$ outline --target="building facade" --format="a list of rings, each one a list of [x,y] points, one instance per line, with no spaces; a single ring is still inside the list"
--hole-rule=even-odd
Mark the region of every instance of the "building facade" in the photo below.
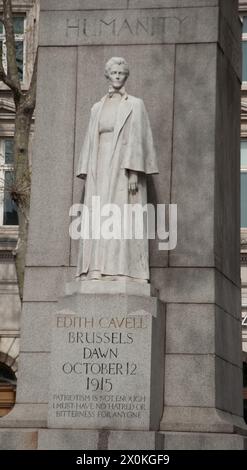
[[[242,83],[241,106],[241,185],[241,227],[240,231],[241,241],[241,251],[240,255],[241,263],[242,300],[242,342],[243,354],[244,396],[245,420],[247,416],[247,0],[239,0],[239,12],[242,23],[242,49],[243,53],[242,70]]]

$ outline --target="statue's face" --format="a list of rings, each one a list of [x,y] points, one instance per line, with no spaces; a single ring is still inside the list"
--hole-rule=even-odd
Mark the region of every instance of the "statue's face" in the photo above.
[[[126,71],[123,65],[114,64],[111,68],[109,74],[109,80],[114,89],[121,89],[124,85],[127,79],[127,76]]]

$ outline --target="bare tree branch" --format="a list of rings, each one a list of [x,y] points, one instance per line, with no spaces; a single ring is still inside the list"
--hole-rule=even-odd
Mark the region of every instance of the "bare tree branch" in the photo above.
[[[11,88],[14,93],[18,93],[19,90],[16,90],[16,89],[13,83],[6,74],[3,66],[2,53],[2,43],[0,40],[0,80],[6,84],[9,88]]]
[[[6,74],[4,70],[3,63],[3,56],[2,41],[0,41],[0,79],[5,83],[6,83],[5,81],[7,78]]]
[[[19,236],[15,259],[16,269],[19,288],[20,299],[22,300],[23,295],[24,271],[25,267],[25,259],[27,244],[27,238],[29,219],[30,196],[31,180],[31,173],[29,165],[29,139],[32,122],[33,113],[35,108],[36,100],[37,64],[37,42],[34,43],[36,53],[31,82],[28,90],[22,89],[20,80],[18,74],[18,69],[16,57],[16,48],[14,30],[14,25],[11,0],[3,0],[3,17],[2,21],[5,29],[7,56],[7,71],[4,70],[2,52],[2,44],[0,41],[0,81],[4,82],[11,90],[16,109],[15,122],[14,147],[14,177],[9,187],[4,186],[4,191],[7,190],[11,198],[16,204],[18,213],[19,225]],[[37,0],[33,3],[38,6]]]
[[[38,55],[36,51],[35,61],[34,63],[32,76],[30,86],[28,91],[26,94],[24,104],[26,112],[27,111],[34,111],[36,103],[36,99],[37,71]]]

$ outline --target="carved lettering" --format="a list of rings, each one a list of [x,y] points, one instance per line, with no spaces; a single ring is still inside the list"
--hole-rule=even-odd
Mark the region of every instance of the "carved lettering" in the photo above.
[[[95,18],[85,17],[72,19],[70,18],[66,18],[66,37],[74,37],[87,38],[89,39],[95,37],[117,37],[126,36],[136,37],[140,39],[147,37],[155,37],[164,39],[164,36],[168,35],[179,36],[181,33],[182,24],[187,20],[187,17],[163,16],[146,16],[148,17],[136,18]]]
[[[145,33],[150,34],[150,22],[148,16],[147,18],[140,20],[141,19],[137,19],[136,26],[136,35],[138,35],[144,31]]]
[[[83,35],[87,36],[87,19],[84,19],[83,22]]]
[[[129,23],[127,19],[125,19],[118,32],[118,35],[120,35],[122,31],[126,30],[126,31],[130,32],[131,36],[132,35],[134,34]]]
[[[103,30],[109,32],[109,31],[108,27],[112,25],[111,31],[114,36],[115,36],[116,32],[116,19],[114,19],[109,22],[103,21],[105,20],[100,19],[100,23],[99,34],[101,37]],[[105,26],[106,28],[103,27]]]
[[[112,318],[102,317],[98,319],[87,317],[81,317],[65,315],[60,315],[57,317],[56,324],[57,328],[82,329],[88,329],[96,327],[105,328],[113,328],[118,329],[122,328],[129,329],[143,329],[147,328],[145,321],[145,317],[139,316],[128,317],[122,316]]]
[[[89,359],[93,358],[98,359],[102,358],[109,359],[113,359],[118,357],[118,350],[117,348],[113,349],[112,348],[108,348],[105,350],[99,347],[98,348],[94,348],[84,347],[83,350],[83,359]]]
[[[94,318],[79,317],[73,316],[64,316],[62,315],[57,317],[57,327],[60,328],[80,328],[78,329],[90,328],[94,327]]]
[[[79,37],[80,27],[80,23],[79,19],[76,19],[72,20],[67,18],[66,23],[66,36],[69,37],[69,33],[76,32],[77,37]]]
[[[97,419],[101,424],[105,422],[107,426],[111,425],[111,420],[118,417],[134,428],[138,422],[148,420],[149,406],[149,383],[146,379],[146,372],[149,368],[144,359],[140,354],[140,341],[144,350],[146,346],[146,339],[150,333],[149,316],[145,311],[139,310],[127,313],[119,311],[109,315],[102,310],[101,316],[93,315],[93,310],[86,313],[83,306],[80,314],[72,314],[63,309],[57,315],[54,323],[55,331],[54,340],[59,339],[60,349],[52,352],[57,356],[55,361],[59,380],[53,383],[53,389],[50,401],[50,409],[54,420],[62,421],[66,420],[75,421],[80,420],[88,422]],[[102,31],[106,29],[111,35],[115,23],[101,24]],[[140,32],[145,27],[144,35],[151,24],[146,21],[138,26]],[[141,394],[136,394],[136,385],[139,380]],[[86,27],[87,35],[91,29],[88,23]],[[74,390],[71,394],[65,390]],[[124,28],[128,29],[125,23]]]
[[[90,38],[91,37],[97,36],[96,29],[96,22],[91,22],[86,18],[84,18],[83,21],[83,26],[82,30],[83,36]]]

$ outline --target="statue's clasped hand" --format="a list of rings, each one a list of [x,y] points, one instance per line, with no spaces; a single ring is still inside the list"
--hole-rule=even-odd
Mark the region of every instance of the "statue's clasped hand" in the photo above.
[[[138,191],[138,176],[136,172],[130,171],[129,172],[129,183],[128,187],[129,191],[130,194],[135,195]]]

